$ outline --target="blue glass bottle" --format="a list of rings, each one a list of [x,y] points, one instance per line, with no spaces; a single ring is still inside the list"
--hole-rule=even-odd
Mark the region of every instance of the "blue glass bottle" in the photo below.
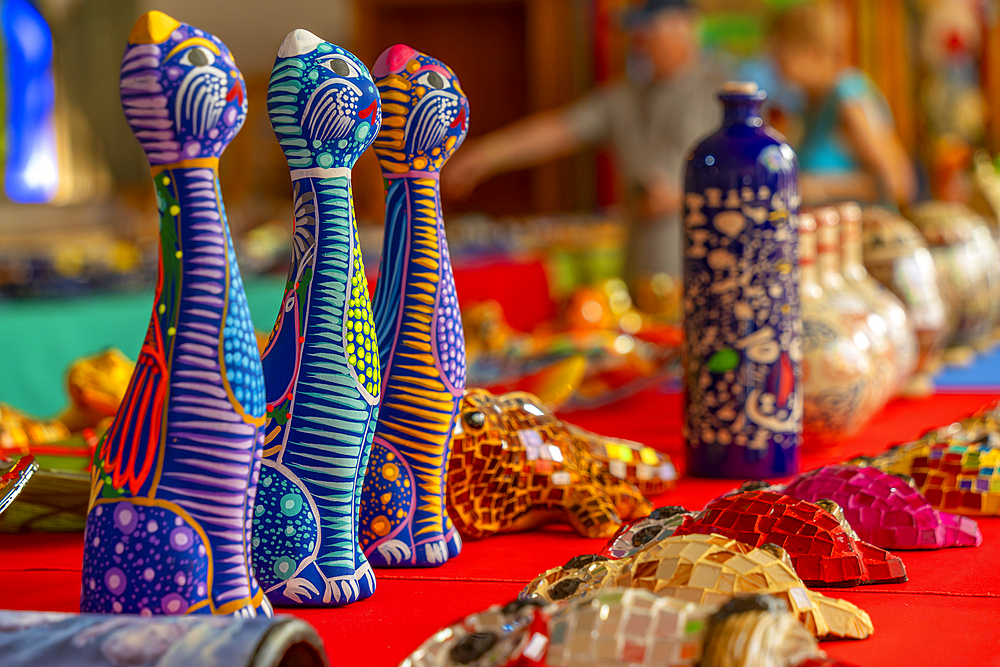
[[[726,83],[719,97],[725,107],[723,125],[688,155],[685,175],[684,346],[684,432],[687,448],[687,469],[694,476],[764,478],[793,474],[799,471],[803,404],[801,326],[799,305],[796,226],[798,207],[797,162],[793,151],[776,133],[765,127],[759,111],[765,95],[754,83]]]

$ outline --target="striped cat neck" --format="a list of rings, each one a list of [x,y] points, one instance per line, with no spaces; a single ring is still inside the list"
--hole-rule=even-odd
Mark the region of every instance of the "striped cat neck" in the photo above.
[[[170,171],[180,169],[209,169],[218,173],[219,163],[219,158],[211,157],[203,158],[187,159],[172,163],[151,165],[151,172],[154,177],[165,171]]]
[[[346,178],[350,180],[352,171],[350,167],[331,167],[329,168],[316,167],[305,169],[294,169],[290,171],[291,179],[295,181],[308,178],[318,179],[341,178]]]

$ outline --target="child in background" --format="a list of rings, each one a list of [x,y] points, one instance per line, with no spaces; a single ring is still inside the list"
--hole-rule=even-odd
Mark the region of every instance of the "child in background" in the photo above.
[[[847,22],[843,12],[827,3],[811,2],[788,7],[774,17],[769,30],[770,49],[782,77],[802,91],[806,100],[802,141],[796,148],[800,165],[800,184],[804,201],[811,204],[848,200],[876,203],[904,205],[914,200],[917,184],[913,166],[896,133],[891,111],[877,87],[864,73],[846,65]]]

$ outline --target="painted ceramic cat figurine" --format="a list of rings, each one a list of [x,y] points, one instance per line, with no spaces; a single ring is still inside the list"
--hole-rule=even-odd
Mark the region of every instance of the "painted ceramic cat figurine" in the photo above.
[[[360,535],[362,548],[372,564],[379,566],[437,566],[458,555],[462,544],[445,508],[445,482],[452,429],[467,379],[464,338],[441,211],[438,177],[442,166],[464,139],[468,125],[469,103],[454,73],[444,63],[404,45],[396,45],[383,52],[372,69],[382,101],[383,127],[373,144],[386,182],[386,228],[380,276],[373,300],[383,382],[380,412],[362,497]]]
[[[142,16],[132,29],[121,69],[121,98],[125,114],[151,165],[160,216],[160,268],[152,316],[135,371],[111,427],[95,453],[83,564],[81,612],[145,614],[271,614],[271,606],[253,576],[249,559],[250,527],[263,444],[264,384],[251,319],[223,208],[218,178],[218,158],[244,122],[247,109],[244,80],[226,46],[214,36],[154,10]]]
[[[359,244],[351,191],[351,167],[377,134],[381,120],[380,100],[368,70],[354,55],[303,30],[288,34],[278,52],[267,93],[270,121],[290,167],[295,201],[293,252],[283,302],[263,356],[267,403],[263,471],[253,530],[252,548],[257,576],[273,604],[342,605],[370,596],[376,587],[372,570],[358,546],[357,527],[361,490],[378,412],[380,372],[374,324]]]

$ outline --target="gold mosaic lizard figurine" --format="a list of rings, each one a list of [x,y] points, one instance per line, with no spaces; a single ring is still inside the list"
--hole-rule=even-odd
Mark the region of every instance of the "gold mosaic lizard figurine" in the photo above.
[[[478,539],[500,532],[524,531],[549,522],[565,522],[585,537],[606,538],[615,533],[621,521],[647,515],[654,508],[643,495],[657,495],[672,486],[677,473],[667,456],[637,443],[597,435],[566,423],[544,408],[540,399],[526,392],[512,392],[496,396],[483,389],[471,389],[465,392],[454,433],[448,473],[447,494],[449,513],[461,534]]]

